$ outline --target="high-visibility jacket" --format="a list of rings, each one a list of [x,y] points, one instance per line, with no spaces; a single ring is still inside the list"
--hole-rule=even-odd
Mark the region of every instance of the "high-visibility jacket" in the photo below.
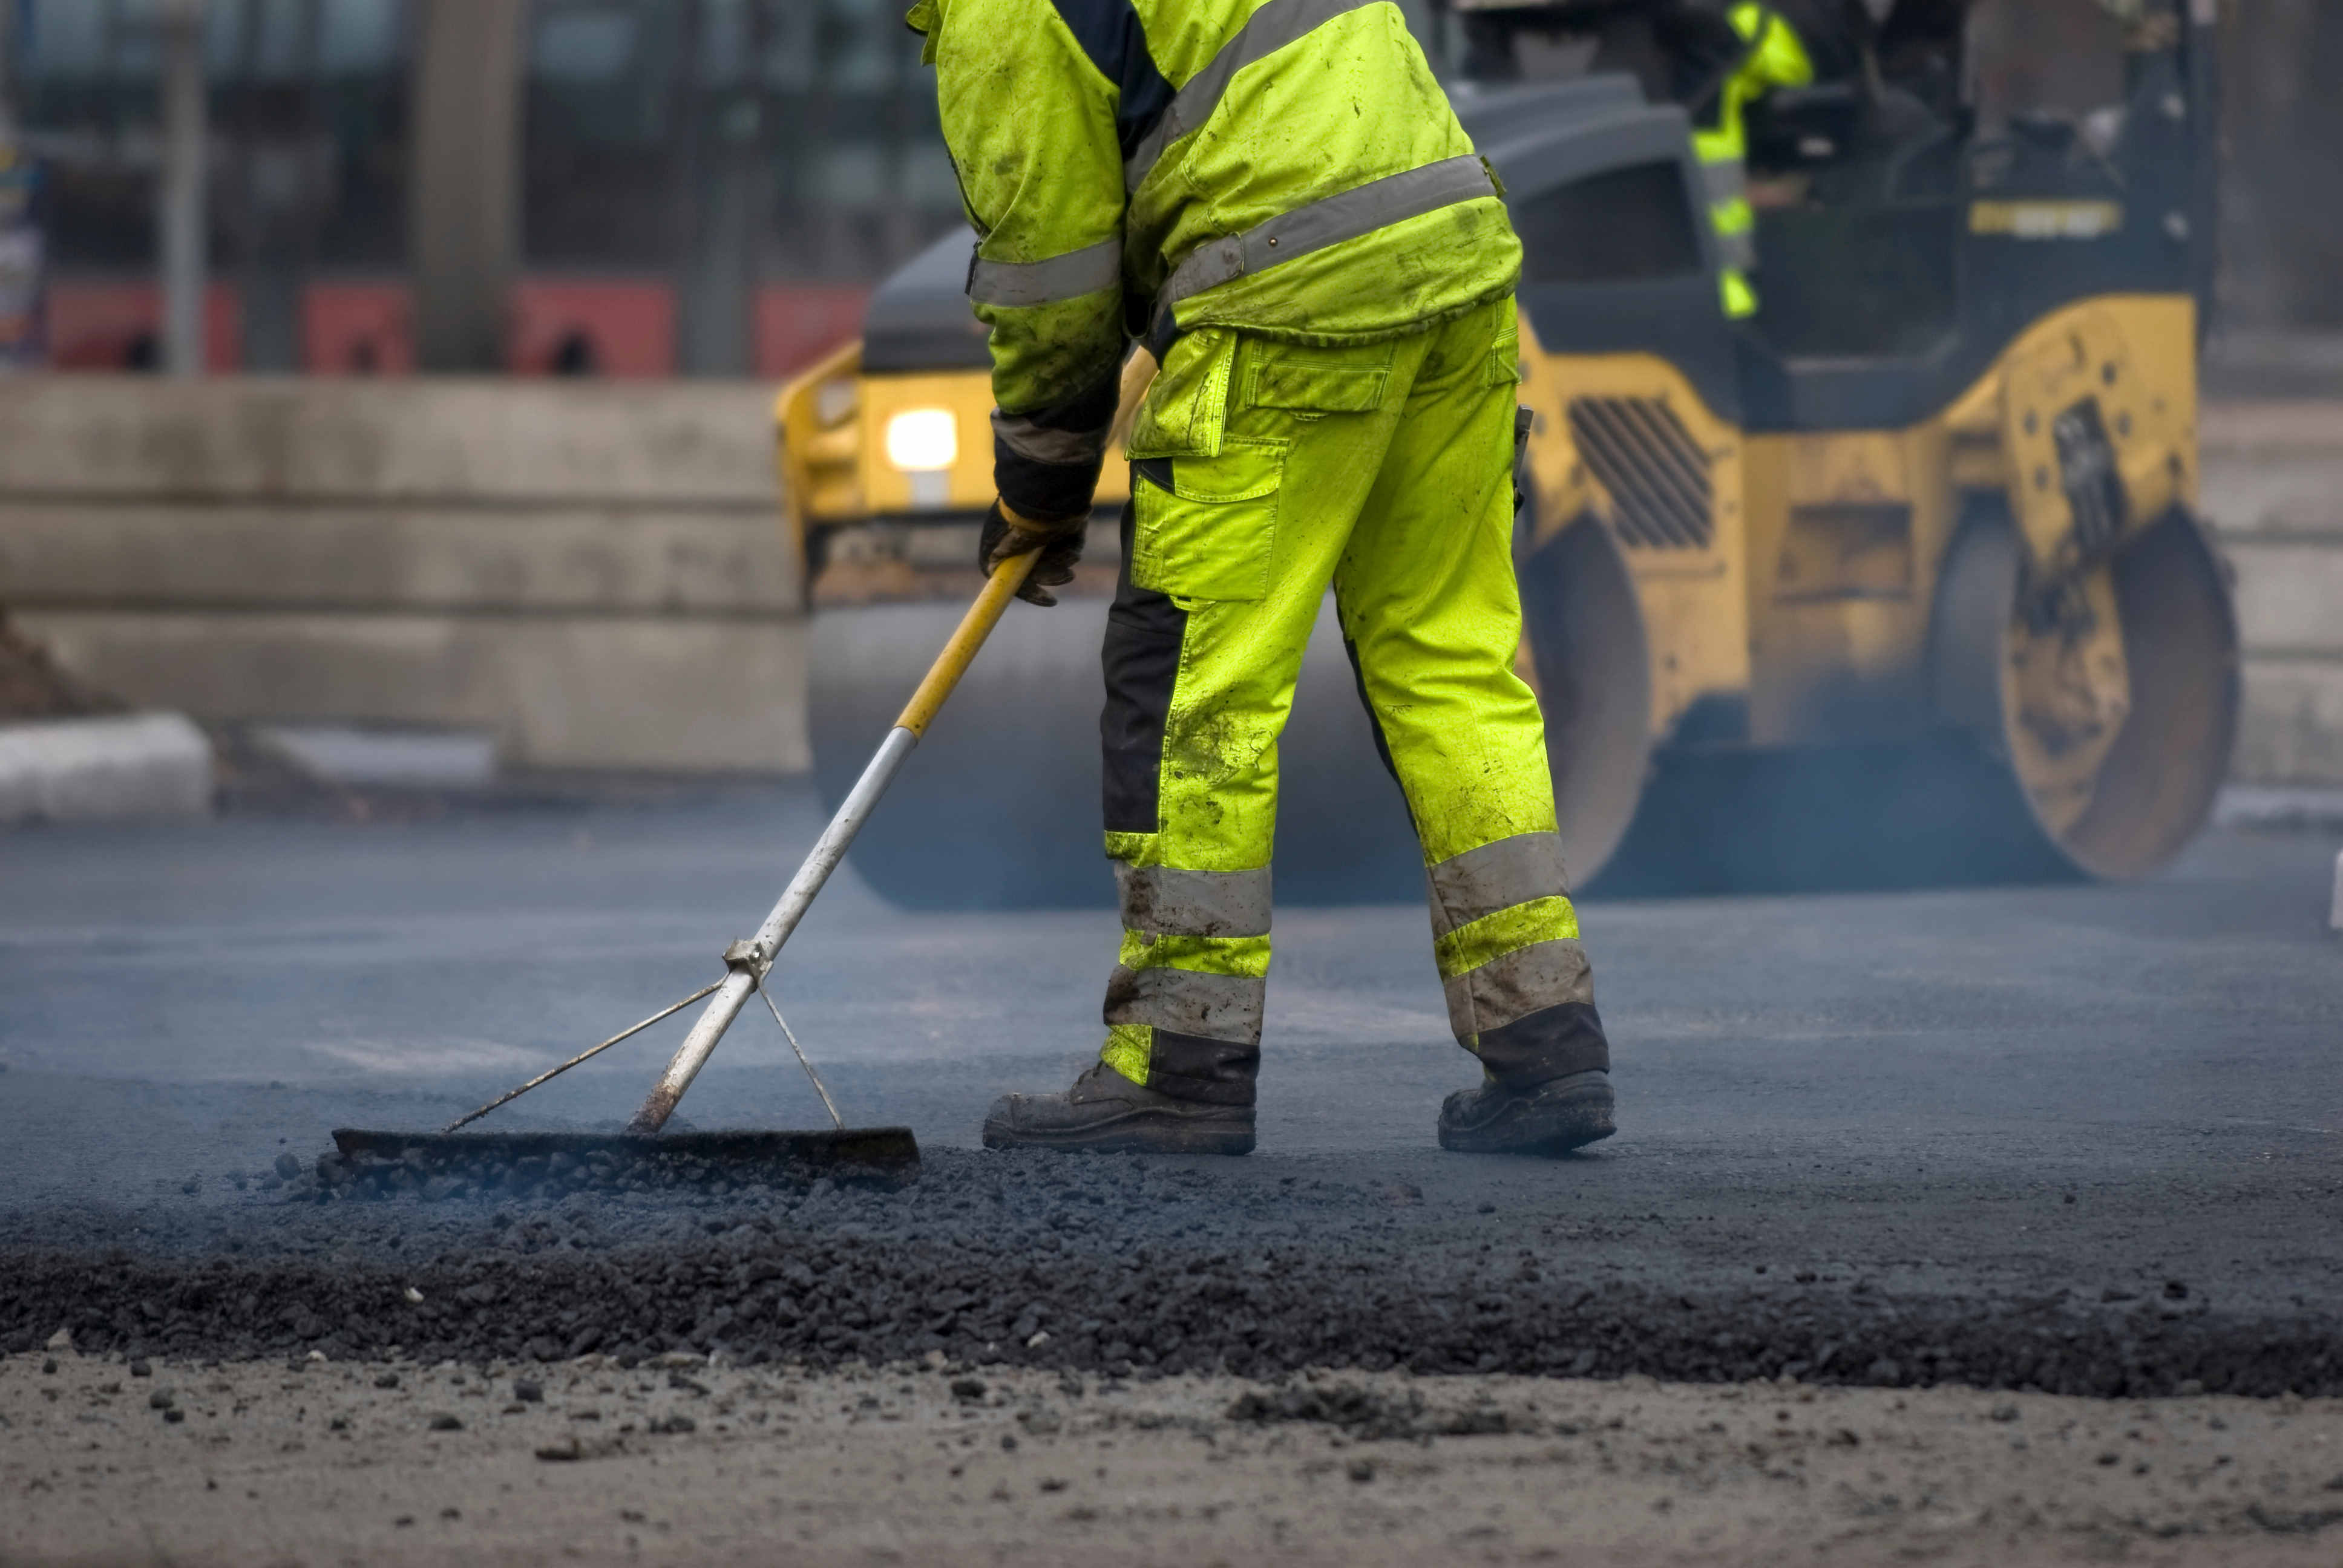
[[[907,16],[937,70],[942,129],[979,240],[968,286],[978,316],[989,326],[994,369],[996,482],[1005,502],[1031,518],[1067,518],[1088,508],[1113,408],[1121,363],[1134,335],[1161,347],[1186,329],[1225,326],[1292,342],[1341,345],[1395,337],[1506,295],[1518,278],[1520,249],[1496,188],[1393,0],[921,0]]]
[[[1757,0],[1741,0],[1728,8],[1725,17],[1745,45],[1740,60],[1721,84],[1712,107],[1705,105],[1695,125],[1694,143],[1705,175],[1711,220],[1721,244],[1725,309],[1732,317],[1754,316],[1759,304],[1750,276],[1757,265],[1755,213],[1747,196],[1745,109],[1751,103],[1775,88],[1805,86],[1815,79],[1815,65],[1796,28],[1779,12]]]

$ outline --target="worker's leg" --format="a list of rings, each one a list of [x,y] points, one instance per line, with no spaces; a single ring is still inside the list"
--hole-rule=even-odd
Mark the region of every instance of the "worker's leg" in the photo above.
[[[1102,1066],[1067,1097],[1010,1097],[987,1122],[987,1141],[1164,1148],[1128,1124],[1149,1114],[1193,1125],[1212,1108],[1241,1117],[1248,1142],[1270,949],[1271,863],[1277,802],[1277,741],[1289,712],[1302,658],[1353,518],[1365,500],[1398,417],[1394,365],[1421,351],[1413,341],[1302,352],[1218,333],[1198,333],[1172,348],[1134,433],[1134,499],[1125,517],[1123,571],[1104,647],[1107,700],[1102,724],[1106,845],[1121,890],[1124,933],[1106,997]],[[1121,1116],[1122,1131],[1087,1131]]]
[[[1352,522],[1365,499],[1395,418],[1384,397],[1397,345],[1312,352],[1322,370],[1315,385],[1262,384],[1263,368],[1290,363],[1292,350],[1242,338],[1198,357],[1213,365],[1194,395],[1228,409],[1220,440],[1212,439],[1209,407],[1189,420],[1179,408],[1133,439],[1137,450],[1176,448],[1167,459],[1139,463],[1122,587],[1111,618],[1106,650],[1105,829],[1122,892],[1124,932],[1121,962],[1109,990],[1104,1060],[1131,1080],[1186,1098],[1250,1105],[1270,950],[1271,860],[1277,805],[1278,746],[1305,648]],[[1172,405],[1187,395],[1177,350],[1160,393]],[[1181,447],[1219,448],[1210,455],[1182,455]]]
[[[1608,1052],[1565,879],[1541,715],[1534,694],[1513,671],[1523,623],[1511,556],[1515,344],[1512,302],[1503,301],[1446,325],[1431,337],[1377,479],[1351,533],[1336,581],[1338,601],[1364,693],[1411,808],[1426,860],[1436,956],[1455,1037],[1483,1062],[1487,1082],[1512,1091],[1609,1070]],[[1564,1119],[1598,1137],[1609,1129],[1607,1081],[1599,1132],[1587,1114]]]

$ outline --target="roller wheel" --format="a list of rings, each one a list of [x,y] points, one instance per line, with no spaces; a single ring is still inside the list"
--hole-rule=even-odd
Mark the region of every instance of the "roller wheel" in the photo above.
[[[1649,640],[1631,574],[1614,537],[1589,514],[1557,533],[1518,564],[1530,663],[1544,715],[1547,747],[1567,869],[1574,888],[1594,880],[1618,849],[1644,793],[1653,749]]]
[[[1970,513],[1947,555],[1932,615],[1926,675],[1936,721],[1928,736],[1907,742],[1781,749],[1677,745],[1660,749],[1635,820],[1596,890],[1610,897],[1867,890],[2140,876],[2167,861],[2202,826],[2228,764],[2237,707],[2236,629],[2220,568],[2194,520],[2177,511],[2053,596],[2025,582],[2023,545],[2005,509],[1983,505]]]
[[[1932,667],[1939,711],[2003,764],[2029,829],[2047,852],[2076,871],[2105,879],[2142,876],[2164,864],[2202,828],[2230,761],[2238,715],[2238,635],[2220,563],[2194,518],[2176,508],[2107,559],[2070,580],[2046,588],[2028,581],[2017,532],[1998,507],[1975,513],[1954,545],[1941,585],[1932,634]]]

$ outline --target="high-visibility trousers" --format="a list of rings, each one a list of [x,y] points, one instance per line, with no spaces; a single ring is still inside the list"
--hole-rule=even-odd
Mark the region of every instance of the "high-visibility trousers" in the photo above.
[[[1365,346],[1309,347],[1211,329],[1180,338],[1168,354],[1132,434],[1133,499],[1125,515],[1122,575],[1105,639],[1104,795],[1106,846],[1120,884],[1123,937],[1105,1001],[1104,1061],[1135,1081],[1192,1101],[1252,1103],[1269,969],[1278,747],[1306,645],[1330,582],[1362,692],[1410,810],[1427,869],[1434,953],[1455,1037],[1494,1078],[1530,1084],[1609,1063],[1564,869],[1538,701],[1513,668],[1523,624],[1511,551],[1518,331],[1510,297],[1408,337]]]
[[[1717,153],[1706,145],[1712,138],[1696,135],[1709,200],[1710,221],[1716,236],[1720,261],[1720,287],[1725,313],[1730,319],[1744,320],[1757,314],[1761,305],[1752,277],[1758,265],[1755,210],[1748,197],[1748,180],[1745,160],[1738,151]],[[1742,143],[1745,136],[1736,123],[1727,136],[1714,138],[1729,146]],[[1728,106],[1736,117],[1740,111],[1736,102]]]

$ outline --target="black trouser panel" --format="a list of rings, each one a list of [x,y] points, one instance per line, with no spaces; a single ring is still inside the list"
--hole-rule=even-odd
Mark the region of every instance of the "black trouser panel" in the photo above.
[[[1166,595],[1133,587],[1129,574],[1133,543],[1133,505],[1126,505],[1121,521],[1122,565],[1101,651],[1107,697],[1101,722],[1103,754],[1103,820],[1106,832],[1155,833],[1160,830],[1160,777],[1167,721],[1188,618]]]
[[[1353,674],[1355,687],[1362,707],[1369,719],[1377,753],[1387,772],[1396,783],[1399,779],[1398,769],[1378,714],[1368,694],[1355,642],[1346,636],[1342,642]]]
[[[1149,1086],[1174,1098],[1192,1101],[1242,1106],[1253,1105],[1260,1055],[1259,1046],[1185,1035],[1158,1027],[1153,1030],[1150,1059]]]
[[[1610,1061],[1607,1042],[1596,1009],[1589,1003],[1567,1002],[1530,1013],[1505,1025],[1480,1031],[1474,1050],[1491,1074],[1508,1082],[1538,1083],[1585,1070],[1609,1070]]]

